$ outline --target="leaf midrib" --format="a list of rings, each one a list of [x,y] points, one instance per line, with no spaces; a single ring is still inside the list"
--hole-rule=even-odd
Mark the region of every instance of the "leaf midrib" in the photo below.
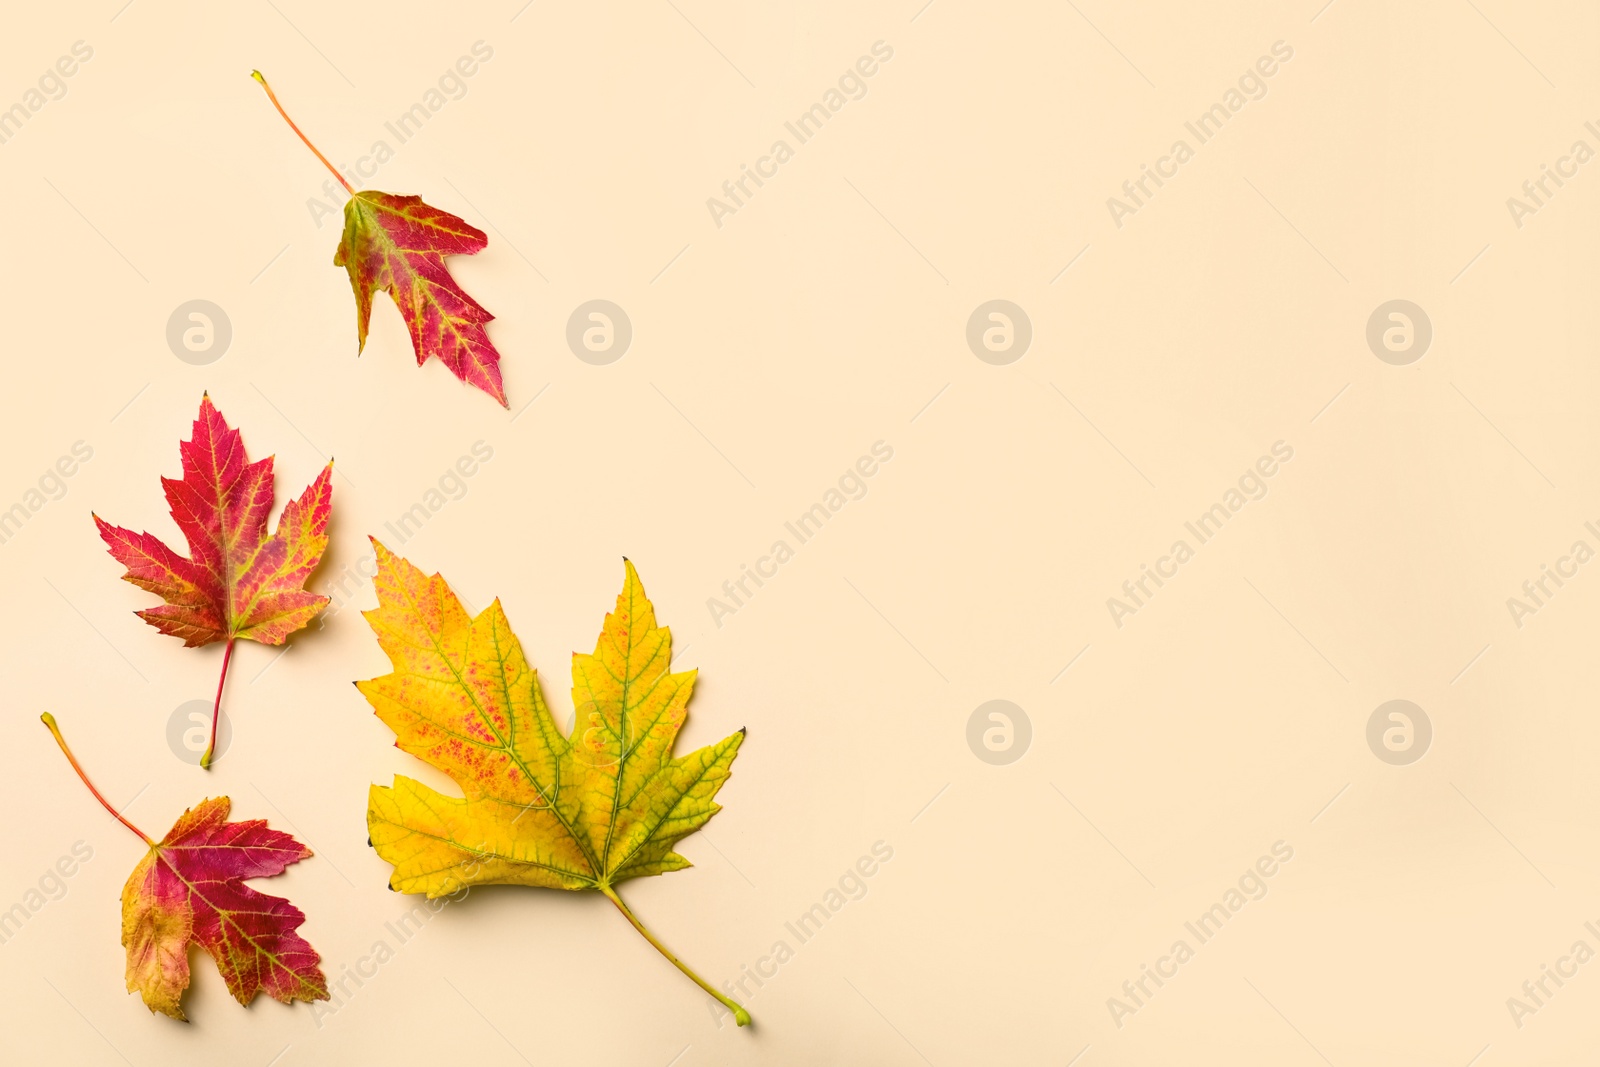
[[[232,917],[236,914],[250,914],[272,916],[267,912],[235,912],[219,906],[201,892],[197,885],[184,876],[162,853],[178,846],[158,845],[152,850],[157,853],[157,858],[189,891],[190,895],[204,901],[219,917],[222,922],[236,930],[241,938],[261,956],[265,956],[273,965],[294,977],[301,987],[314,993],[326,992],[313,985],[291,967],[286,964],[281,956],[263,947],[254,936]],[[213,879],[224,883],[227,879]],[[260,991],[259,981],[256,992]]]
[[[722,755],[718,751],[705,765],[688,785],[679,791],[675,800],[661,816],[655,820],[648,833],[629,852],[617,866],[617,872],[626,869],[627,865],[638,852],[654,840],[661,827],[694,788],[700,784],[718,763]],[[677,761],[671,761],[661,769],[663,774]]]
[[[507,744],[471,688],[464,681],[460,672],[445,652],[432,630],[424,626],[434,650],[449,669],[461,689],[465,692],[486,728],[496,737],[509,758],[519,766],[529,782],[534,784],[541,797],[547,796],[542,785],[519,754]],[[555,802],[548,802],[549,809],[569,835],[589,863],[594,876],[600,877],[602,869],[586,843],[567,820]],[[401,584],[401,593],[417,617],[421,617],[420,607],[405,586]],[[469,619],[468,626],[469,647],[474,619]],[[508,703],[508,722],[513,720]]]

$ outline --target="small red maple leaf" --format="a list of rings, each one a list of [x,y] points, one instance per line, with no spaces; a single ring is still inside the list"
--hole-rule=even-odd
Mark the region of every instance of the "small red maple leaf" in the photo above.
[[[124,579],[163,598],[164,604],[135,613],[163,633],[181,638],[188,648],[226,641],[209,744],[201,764],[209,767],[216,736],[216,719],[234,641],[241,638],[281,646],[290,634],[306,625],[330,600],[303,588],[329,544],[327,528],[331,512],[331,461],[300,497],[286,505],[273,535],[267,536],[267,519],[274,500],[273,457],[250,463],[239,432],[231,428],[205,395],[189,441],[180,442],[183,479],[161,478],[173,518],[189,543],[190,557],[184,558],[152,534],[134,532],[93,517],[111,555],[127,568]]]
[[[126,985],[129,992],[137,991],[151,1011],[186,1021],[180,1000],[190,981],[188,945],[197,944],[213,957],[233,997],[247,1006],[260,991],[284,1003],[330,999],[324,975],[318,966],[319,955],[297,931],[306,916],[286,899],[264,894],[245,884],[245,879],[280,875],[290,865],[311,856],[312,852],[288,833],[269,829],[265,820],[227,822],[232,802],[226,797],[208,798],[184,812],[162,840],[157,843],[117,812],[92,784],[67,745],[52,714],[40,716],[80,778],[107,811],[146,842],[148,851],[129,876],[122,893],[122,942],[126,951]]]
[[[484,326],[494,317],[457,284],[444,264],[445,254],[474,254],[487,246],[487,235],[454,215],[426,204],[421,198],[364,190],[353,192],[345,207],[345,229],[333,263],[347,269],[357,303],[359,344],[364,351],[375,291],[387,291],[398,307],[409,328],[419,366],[436,355],[458,378],[481,389],[506,406],[497,353]]]
[[[494,317],[456,283],[445,264],[445,255],[472,255],[487,247],[487,234],[454,215],[429,205],[419,197],[355,189],[292,121],[259,71],[251,71],[281,116],[351,195],[344,208],[344,227],[333,265],[346,268],[354,294],[358,313],[358,352],[365,350],[374,293],[385,290],[397,305],[410,333],[419,367],[435,356],[462,381],[475,386],[508,407],[496,351],[485,327]]]

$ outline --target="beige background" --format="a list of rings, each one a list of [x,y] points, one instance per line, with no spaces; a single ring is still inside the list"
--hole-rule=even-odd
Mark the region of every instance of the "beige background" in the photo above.
[[[1505,603],[1600,520],[1593,316],[1600,163],[1589,163],[1519,228],[1505,203],[1600,121],[1593,5],[1472,0],[1207,4],[709,3],[214,4],[107,1],[12,8],[0,45],[3,107],[81,39],[95,54],[0,152],[9,316],[0,506],[15,504],[80,439],[95,454],[0,550],[8,692],[0,734],[6,848],[0,910],[19,902],[79,839],[95,856],[0,949],[0,1038],[8,1062],[309,1064],[399,1062],[667,1064],[1569,1064],[1593,1047],[1600,963],[1589,963],[1517,1026],[1506,1002],[1600,923],[1594,643],[1600,566],[1588,565],[1519,629]],[[589,648],[630,555],[700,683],[685,745],[750,728],[721,816],[683,846],[695,869],[625,887],[635,910],[704,975],[736,979],[880,839],[895,858],[752,998],[753,1032],[729,1026],[598,897],[488,889],[431,921],[331,1016],[263,1001],[240,1011],[199,956],[186,1027],[151,1015],[122,988],[116,895],[140,848],[76,783],[36,718],[53,709],[101,787],[153,834],[207,793],[298,834],[318,855],[262,888],[293,898],[332,976],[358,964],[406,907],[363,838],[367,784],[429,771],[401,752],[349,683],[386,667],[354,609],[295,637],[288,656],[244,646],[227,689],[235,744],[209,776],[175,757],[163,732],[176,707],[211,695],[221,650],[187,651],[131,614],[150,602],[103,552],[88,512],[178,539],[158,492],[204,389],[279,472],[280,502],[336,455],[334,542],[321,590],[480,439],[495,456],[401,551],[480,606],[498,594],[563,713],[568,652]],[[480,39],[494,55],[369,184],[421,196],[486,228],[488,250],[451,268],[497,318],[510,412],[413,358],[398,314],[380,299],[366,356],[356,359],[350,290],[306,204],[326,178],[245,75],[259,66],[327,155],[351,164]],[[706,604],[879,439],[895,458],[743,608],[716,626]],[[1121,629],[1105,604],[1280,439],[1295,457]],[[705,204],[880,39],[894,59],[720,229]],[[1120,229],[1105,204],[1279,40],[1294,59]],[[1120,1028],[1106,1005],[1279,840],[1294,858]],[[1370,313],[1391,298],[1415,301],[1433,322],[1432,348],[1408,367],[1380,362],[1363,337]],[[625,308],[635,340],[618,363],[589,366],[566,347],[567,316],[594,297]],[[1015,364],[980,362],[963,336],[974,307],[1000,297],[1026,309],[1034,341]],[[1393,767],[1368,750],[1367,718],[1387,699],[1416,701],[1435,731],[1421,761]],[[200,297],[226,310],[234,340],[214,364],[182,363],[164,339],[172,309]],[[988,699],[1014,700],[1033,724],[1024,758],[992,767],[968,750],[967,718]]]

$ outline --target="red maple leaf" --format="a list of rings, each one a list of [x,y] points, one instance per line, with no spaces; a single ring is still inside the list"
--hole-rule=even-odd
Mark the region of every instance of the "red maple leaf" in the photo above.
[[[251,72],[282,117],[351,195],[344,208],[344,227],[333,265],[345,267],[356,299],[359,351],[365,350],[374,293],[387,291],[408,326],[418,366],[436,356],[462,381],[475,386],[507,406],[496,350],[485,327],[494,317],[455,282],[444,262],[445,255],[472,255],[487,247],[487,234],[452,214],[427,204],[419,197],[355,189],[291,120],[259,70]]]
[[[233,997],[246,1006],[262,991],[282,1002],[324,1000],[330,998],[317,953],[297,931],[306,916],[288,900],[264,894],[245,884],[244,879],[275,876],[313,853],[289,834],[267,828],[265,820],[227,822],[231,802],[228,797],[208,798],[184,812],[161,842],[155,842],[116,811],[94,787],[68,747],[52,714],[40,716],[83,782],[106,809],[150,848],[129,877],[122,892],[122,942],[126,950],[127,990],[139,992],[148,1008],[185,1021],[180,999],[190,980],[188,945],[197,944],[213,957]]]
[[[506,406],[497,353],[484,326],[494,317],[457,284],[444,264],[446,254],[474,254],[487,246],[487,235],[454,215],[426,204],[418,196],[399,196],[370,190],[354,191],[345,208],[345,228],[334,262],[347,268],[357,304],[359,345],[364,349],[375,291],[388,291],[408,325],[419,365],[435,355],[460,379],[481,389]]]
[[[286,505],[273,535],[267,536],[267,519],[274,500],[273,458],[249,462],[239,432],[231,428],[205,395],[190,440],[180,443],[183,479],[161,478],[173,518],[189,543],[190,557],[184,558],[152,534],[134,532],[93,517],[111,555],[127,568],[124,579],[163,598],[164,604],[135,613],[163,633],[181,638],[189,648],[226,641],[209,744],[201,764],[209,767],[216,734],[216,719],[234,641],[241,638],[281,646],[290,634],[306,625],[330,599],[303,588],[327,548],[331,505],[331,461],[300,497]]]

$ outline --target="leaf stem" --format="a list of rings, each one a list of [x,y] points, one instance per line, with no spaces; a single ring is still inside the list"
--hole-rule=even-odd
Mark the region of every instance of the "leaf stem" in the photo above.
[[[678,969],[734,1013],[737,1025],[743,1027],[751,1024],[751,1017],[745,1008],[707,983],[667,948],[645,927],[609,885],[599,885],[599,889],[614,904],[641,935]]]
[[[73,768],[88,789],[107,811],[126,827],[145,841],[153,849],[156,844],[151,838],[117,812],[91,782],[66,743],[55,719],[51,713],[46,712],[41,715],[41,721],[45,724]]]
[[[264,77],[259,71],[252,70],[251,77],[261,85],[272,103],[284,120],[303,142],[334,175],[352,197],[356,191],[341,173],[316,147],[306,136],[288,115]]]
[[[213,711],[213,717],[208,745],[200,760],[201,769],[208,769],[212,760],[216,744],[221,698],[228,670],[235,639],[231,637],[227,640]]]

